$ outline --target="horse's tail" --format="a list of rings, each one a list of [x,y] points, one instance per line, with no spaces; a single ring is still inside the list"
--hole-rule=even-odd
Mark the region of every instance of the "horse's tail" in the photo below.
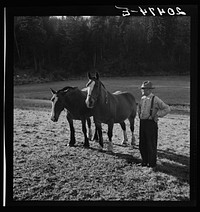
[[[132,132],[132,139],[131,144],[133,145],[135,143],[134,128],[135,123],[135,119],[137,112],[137,106],[135,98],[131,93],[132,99],[131,97],[132,103],[131,102],[132,107],[132,111],[128,119],[129,119],[131,132]]]
[[[132,111],[130,116],[134,119],[136,117],[137,111],[137,106],[135,98],[133,95],[134,94],[128,93],[127,93],[129,96],[130,97],[129,100],[132,107]]]
[[[134,101],[133,105],[133,109],[131,115],[134,120],[137,114],[137,105],[135,101]]]

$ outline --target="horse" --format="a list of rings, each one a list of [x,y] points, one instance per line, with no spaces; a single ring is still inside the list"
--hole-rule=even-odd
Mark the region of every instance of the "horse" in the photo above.
[[[136,103],[135,98],[131,93],[118,91],[114,93],[110,93],[105,87],[103,83],[100,81],[98,71],[93,78],[88,71],[88,77],[89,81],[86,85],[87,91],[87,97],[85,101],[87,107],[93,109],[93,113],[96,123],[96,125],[99,137],[99,143],[103,143],[101,123],[108,124],[108,136],[109,140],[108,145],[108,151],[113,152],[112,137],[113,133],[113,129],[114,123],[119,123],[123,131],[124,139],[121,144],[127,145],[128,140],[126,130],[125,120],[128,119],[130,123],[130,129],[132,133],[131,145],[134,146],[135,142],[134,129],[134,122],[136,115],[137,107]]]
[[[52,95],[53,95],[51,99],[52,103],[51,119],[53,122],[57,122],[61,112],[65,109],[67,110],[67,118],[70,128],[70,141],[68,145],[71,146],[75,146],[75,132],[73,124],[73,120],[81,120],[82,124],[82,131],[84,135],[84,147],[89,147],[89,140],[91,140],[92,134],[90,117],[92,116],[92,109],[88,108],[87,107],[85,103],[86,95],[86,91],[81,91],[83,90],[78,89],[78,87],[67,86],[60,90],[56,91],[51,88],[50,88]],[[95,132],[94,139],[98,139],[97,131],[95,128]],[[87,137],[86,120],[89,130],[88,136]]]

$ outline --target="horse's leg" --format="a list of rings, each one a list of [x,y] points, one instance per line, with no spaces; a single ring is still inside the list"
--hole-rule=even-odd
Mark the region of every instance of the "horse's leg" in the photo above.
[[[123,140],[121,144],[125,146],[127,145],[128,139],[126,131],[126,127],[125,122],[121,122],[120,124],[123,131],[124,140]]]
[[[98,141],[99,140],[98,136],[98,132],[97,127],[95,122],[95,118],[93,117],[95,125],[95,132],[92,140],[95,141],[93,140]]]
[[[92,119],[88,118],[85,120],[87,121],[88,129],[88,139],[91,140],[92,138],[92,133],[91,124],[91,120]]]
[[[75,132],[73,124],[73,120],[68,112],[67,117],[67,119],[69,123],[70,129],[70,141],[68,145],[70,146],[74,146],[75,142]]]
[[[95,132],[92,140],[98,141],[99,140],[98,135],[98,131],[96,125],[95,127]]]
[[[109,140],[107,149],[108,149],[109,152],[113,152],[112,135],[113,137],[113,128],[114,122],[112,121],[111,120],[108,124],[108,136]]]
[[[81,120],[82,124],[82,130],[84,134],[84,147],[89,147],[89,143],[87,135],[86,123],[86,119],[83,119]]]
[[[99,123],[95,122],[95,127],[98,133],[99,140],[100,150],[104,149],[103,148],[103,141],[102,130],[101,123],[97,122]]]
[[[134,146],[135,144],[136,139],[135,138],[134,133],[134,129],[135,117],[135,113],[129,117],[130,127],[131,132],[132,136],[131,141],[131,145]]]

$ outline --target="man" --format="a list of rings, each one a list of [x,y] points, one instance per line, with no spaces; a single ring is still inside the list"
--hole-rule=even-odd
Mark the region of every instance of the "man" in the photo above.
[[[139,148],[142,160],[142,166],[146,166],[151,167],[152,171],[156,171],[157,151],[158,128],[158,118],[163,117],[170,112],[170,107],[166,104],[159,98],[152,93],[152,89],[155,89],[150,81],[144,81],[141,87],[141,90],[142,96],[139,104],[138,113],[140,119],[139,140]]]

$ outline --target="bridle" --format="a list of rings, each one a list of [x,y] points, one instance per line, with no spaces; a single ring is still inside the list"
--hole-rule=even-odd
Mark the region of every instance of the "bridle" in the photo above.
[[[98,101],[98,100],[100,96],[100,87],[102,86],[104,89],[106,93],[105,102],[107,105],[108,101],[108,93],[104,85],[101,81],[99,81],[100,85],[98,87],[98,95],[96,96],[89,94],[88,93],[88,97],[92,98],[95,102]]]

